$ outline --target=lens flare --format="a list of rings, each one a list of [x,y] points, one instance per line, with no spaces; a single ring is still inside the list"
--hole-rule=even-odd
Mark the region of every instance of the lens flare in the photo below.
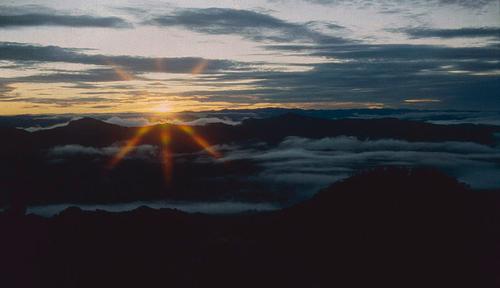
[[[160,58],[156,58],[154,61],[155,67],[157,72],[166,72],[166,62],[165,60]]]
[[[111,160],[108,166],[109,168],[113,168],[114,167],[127,155],[133,150],[134,150],[146,133],[150,131],[152,128],[152,126],[145,126],[147,127],[143,127],[139,128],[136,134],[132,139],[128,140],[125,144],[119,151]]]
[[[105,65],[106,64],[112,68],[114,72],[120,80],[124,81],[128,81],[136,79],[135,78],[135,76],[124,69],[118,65],[115,64],[109,61],[105,61]]]
[[[194,75],[195,75],[205,72],[203,71],[207,68],[209,61],[206,59],[201,59],[199,63],[192,69],[191,73]]]
[[[172,178],[173,163],[173,159],[172,154],[169,149],[169,144],[171,140],[170,133],[168,129],[164,127],[161,131],[160,133],[161,151],[161,155],[160,153],[162,166],[163,168],[164,178],[167,184],[171,182]]]
[[[182,125],[178,127],[184,132],[190,136],[199,146],[209,153],[212,157],[216,158],[220,158],[221,154],[216,150],[202,137],[196,134],[195,130],[190,126]]]

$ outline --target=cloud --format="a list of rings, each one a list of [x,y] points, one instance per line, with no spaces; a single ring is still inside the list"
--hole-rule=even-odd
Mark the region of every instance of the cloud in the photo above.
[[[104,121],[108,123],[126,127],[138,127],[147,126],[152,124],[149,120],[143,117],[128,117],[126,118],[122,117],[114,116],[110,118],[105,120]]]
[[[230,119],[226,117],[222,118],[212,117],[201,117],[203,118],[198,118],[194,120],[189,121],[185,121],[179,120],[169,121],[169,123],[176,124],[180,124],[194,126],[203,126],[207,124],[220,123],[226,124],[229,125],[237,125],[241,123],[240,121],[235,121]]]
[[[60,213],[70,207],[78,207],[86,211],[93,211],[97,210],[113,212],[119,212],[130,211],[145,206],[155,209],[176,209],[190,213],[219,214],[232,214],[253,211],[270,211],[279,209],[283,207],[271,203],[229,202],[231,201],[218,202],[182,202],[180,201],[170,202],[164,200],[160,201],[141,201],[113,204],[115,203],[97,204],[58,204],[38,206],[32,206],[28,207],[27,215],[31,213],[45,217],[51,217]]]
[[[277,146],[265,146],[261,144],[257,147],[226,147],[224,153],[224,160],[251,160],[261,167],[262,171],[254,177],[253,181],[263,182],[275,187],[277,191],[295,191],[297,196],[307,198],[319,189],[328,185],[332,182],[349,176],[358,171],[372,167],[383,166],[420,166],[437,168],[477,188],[485,188],[500,187],[500,179],[487,176],[500,173],[500,146],[492,147],[466,142],[445,142],[439,143],[411,142],[389,139],[363,141],[353,137],[343,137],[312,139],[293,137],[289,137]]]
[[[51,159],[56,161],[60,161],[68,158],[77,157],[87,156],[104,157],[110,157],[115,155],[119,152],[121,148],[119,145],[115,145],[107,147],[99,148],[79,145],[73,144],[68,145],[56,146],[52,148],[47,152],[47,156]],[[135,147],[133,151],[126,156],[126,158],[133,159],[141,159],[145,160],[152,159],[156,159],[157,151],[157,147],[150,145],[140,145]]]
[[[36,104],[47,104],[54,105],[58,107],[69,107],[75,105],[91,104],[99,102],[110,102],[114,101],[111,99],[100,97],[72,97],[58,98],[48,97],[44,98],[40,97],[12,97],[14,98],[1,99],[0,97],[0,102],[26,102]]]
[[[15,7],[9,6],[0,6],[0,28],[34,27],[39,26],[59,26],[76,28],[77,27],[90,27],[113,28],[129,28],[133,26],[123,19],[116,17],[101,17],[86,15],[72,15],[59,12],[59,11],[41,6],[33,5]]]
[[[382,0],[378,4],[387,5],[395,4],[399,5],[405,3],[410,3],[417,6],[424,5],[432,5],[459,6],[467,8],[475,8],[477,9],[496,2],[496,0],[416,0],[418,1],[410,0]],[[370,0],[357,0],[353,1],[349,0],[302,0],[304,1],[323,5],[338,4],[348,4],[352,2],[356,3],[357,5],[372,6],[378,3]]]
[[[22,27],[35,26],[55,26],[78,27],[128,28],[132,26],[122,19],[117,17],[98,17],[83,15],[74,16],[70,15],[60,15],[38,14],[25,14],[21,15],[0,15],[0,28]]]
[[[234,97],[241,95],[244,102],[244,96],[252,95],[256,96],[257,101],[274,103],[314,101],[318,103],[334,102],[357,103],[369,103],[382,105],[386,107],[401,107],[418,104],[425,108],[435,108],[444,107],[458,109],[490,109],[500,106],[496,91],[500,88],[500,64],[498,60],[500,49],[494,45],[482,47],[451,47],[427,45],[393,44],[357,44],[340,46],[332,45],[266,45],[266,49],[324,57],[336,62],[314,64],[311,70],[286,72],[272,71],[250,71],[239,73],[227,73],[215,79],[228,81],[239,79],[255,80],[246,86],[252,86],[253,93],[250,88],[243,91],[227,91]],[[433,102],[407,103],[406,99],[433,99]],[[223,100],[225,95],[219,96],[214,92],[209,99]]]
[[[144,23],[164,27],[182,27],[196,32],[214,35],[239,35],[247,39],[255,41],[286,42],[295,42],[334,43],[338,44],[348,42],[347,40],[318,32],[309,28],[307,24],[292,23],[267,14],[246,10],[219,8],[193,9],[180,9],[171,14],[166,15],[156,16]],[[334,25],[329,28],[336,28]]]
[[[109,77],[113,77],[117,79],[131,78],[136,77],[136,73],[155,72],[178,73],[192,73],[201,63],[205,63],[203,69],[198,73],[213,73],[222,70],[236,69],[244,64],[226,60],[212,60],[196,57],[189,57],[157,58],[133,56],[116,56],[93,54],[92,55],[83,53],[84,49],[63,48],[56,46],[43,46],[20,43],[8,42],[0,42],[0,60],[14,61],[19,64],[28,64],[44,62],[67,63],[107,66],[107,69],[90,69],[81,73],[83,76],[88,75],[89,79],[93,75],[99,73],[104,74],[108,73]],[[60,73],[58,74],[49,74],[46,78],[52,75],[62,75],[80,77],[79,73]],[[167,67],[163,70],[158,68],[160,66]],[[127,77],[127,73],[132,74]]]
[[[478,27],[472,28],[447,29],[421,28],[409,28],[395,29],[389,30],[395,32],[399,32],[407,34],[410,38],[428,38],[432,37],[441,38],[467,38],[488,37],[500,39],[500,27]]]
[[[63,146],[57,146],[51,149],[48,154],[52,156],[65,156],[86,155],[101,155],[105,154],[104,151],[98,148],[82,146],[80,145],[65,145]]]
[[[471,60],[498,60],[498,55],[500,48],[496,45],[492,45],[481,47],[454,47],[431,45],[397,44],[360,44],[344,45],[340,47],[333,45],[268,45],[263,47],[270,50],[296,52],[307,52],[311,55],[343,59],[362,60],[382,60],[386,61],[393,60],[410,60],[422,62],[425,60],[452,60],[456,59]]]
[[[34,132],[44,130],[48,130],[60,127],[68,126],[69,122],[63,122],[65,123],[60,123],[51,125],[49,126],[43,127],[37,126],[33,126],[25,128],[19,127],[17,128],[23,129],[29,132]],[[77,119],[76,117],[75,120]]]
[[[498,60],[500,46],[494,45],[479,47],[451,47],[431,45],[393,44],[298,44],[263,45],[263,48],[276,53],[323,57],[325,62],[308,64],[309,70],[291,71],[261,70],[255,67],[263,63],[243,63],[226,60],[210,60],[199,58],[156,58],[125,56],[87,55],[82,50],[50,46],[41,46],[2,42],[0,46],[0,60],[13,61],[20,65],[30,65],[43,62],[63,62],[106,66],[102,68],[94,68],[75,73],[60,72],[2,79],[5,86],[14,83],[68,83],[89,89],[101,89],[87,83],[135,80],[149,81],[143,74],[149,72],[157,72],[157,61],[164,63],[170,73],[191,73],[201,63],[206,63],[205,70],[190,82],[190,90],[161,95],[184,97],[203,102],[225,102],[247,104],[256,103],[306,105],[313,107],[325,106],[329,103],[353,107],[405,107],[461,109],[491,110],[500,107],[500,100],[496,95],[500,87],[500,64]],[[124,91],[121,96],[93,97],[95,106],[116,101],[132,101],[142,96]],[[80,97],[73,100],[53,102],[61,106],[89,102],[92,98]],[[35,100],[32,96],[21,99],[17,97],[5,98],[1,101],[29,101],[30,99],[48,104],[48,100]],[[411,101],[419,99],[432,99],[432,101]],[[243,86],[234,89],[235,85]]]
[[[16,89],[12,87],[5,83],[1,83],[0,81],[0,99],[6,99],[4,98],[10,99],[11,97],[9,93]]]

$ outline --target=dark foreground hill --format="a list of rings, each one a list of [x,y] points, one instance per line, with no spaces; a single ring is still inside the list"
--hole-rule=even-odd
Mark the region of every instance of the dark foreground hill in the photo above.
[[[155,210],[143,207],[127,213],[85,212],[73,207],[50,219],[33,216],[0,216],[1,281],[3,287],[494,287],[499,284],[500,235],[498,212],[500,205],[500,194],[473,191],[452,179],[435,171],[397,169],[374,170],[335,184],[305,203],[273,213],[221,216],[188,214],[172,210]]]

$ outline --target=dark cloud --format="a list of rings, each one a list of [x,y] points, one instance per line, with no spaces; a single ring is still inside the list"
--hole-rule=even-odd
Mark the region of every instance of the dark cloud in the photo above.
[[[379,103],[391,107],[399,107],[407,105],[413,105],[420,108],[436,108],[443,107],[459,109],[498,109],[500,105],[499,99],[496,94],[500,87],[498,71],[498,63],[479,63],[474,60],[467,61],[458,59],[439,58],[425,61],[425,53],[421,61],[416,54],[415,58],[398,60],[398,58],[390,60],[393,55],[377,60],[368,58],[336,63],[322,63],[314,65],[313,69],[307,71],[291,72],[260,72],[228,73],[218,77],[218,81],[228,81],[246,79],[255,79],[249,84],[250,88],[243,90],[215,91],[189,91],[190,96],[206,96],[213,101],[226,99],[230,101],[241,102],[249,101],[278,103],[297,102],[311,102],[324,103],[347,102],[360,104],[367,103]],[[433,99],[440,102],[416,103],[407,103],[406,99]],[[253,95],[256,99],[249,99],[249,95]]]
[[[441,38],[467,38],[488,37],[500,39],[500,27],[478,27],[476,28],[469,28],[447,29],[420,28],[412,28],[394,29],[389,31],[399,32],[407,34],[410,38],[428,38],[432,37]]]
[[[483,47],[453,47],[422,45],[357,44],[353,45],[272,45],[265,48],[288,53],[299,53],[336,59],[337,63],[316,63],[310,71],[280,73],[270,72],[255,72],[252,76],[248,75],[248,79],[259,79],[252,83],[256,89],[254,94],[267,101],[283,101],[294,102],[315,101],[326,102],[330,101],[365,102],[377,102],[396,107],[411,104],[404,99],[434,99],[440,102],[426,103],[427,107],[444,107],[460,109],[498,109],[500,105],[496,92],[500,87],[499,75],[500,67],[500,48],[495,45]],[[257,89],[273,89],[271,94]],[[242,77],[248,73],[241,73],[238,77]],[[233,77],[232,73],[223,77]]]
[[[14,90],[15,89],[7,84],[3,83],[0,82],[0,99],[5,98],[10,98],[9,93],[10,92]]]
[[[392,44],[357,44],[353,45],[344,45],[340,46],[334,45],[268,45],[263,47],[270,50],[307,53],[309,55],[337,58],[359,60],[375,59],[382,60],[398,60],[417,61],[422,62],[426,60],[452,60],[456,59],[465,60],[498,60],[500,57],[500,47],[493,45],[482,47],[452,47],[432,45],[393,44]]]
[[[56,46],[42,46],[19,43],[7,42],[0,42],[0,60],[5,60],[21,62],[29,64],[35,62],[60,62],[109,66],[128,69],[130,73],[143,72],[190,73],[198,66],[203,65],[203,68],[198,73],[209,73],[220,70],[229,69],[235,69],[242,64],[227,60],[209,60],[197,57],[161,58],[156,58],[125,56],[91,55],[82,53],[82,49],[63,48]]]
[[[239,35],[245,38],[256,41],[285,42],[295,42],[334,43],[346,43],[348,40],[324,34],[316,31],[309,28],[307,24],[301,24],[285,21],[270,15],[248,10],[243,10],[219,8],[208,8],[206,9],[184,9],[175,11],[173,14],[157,16],[145,22],[148,24],[167,27],[182,27],[197,32],[215,35]],[[337,28],[334,25],[329,28]]]
[[[58,159],[60,160],[66,158],[82,156],[102,156],[107,157],[116,155],[122,147],[118,145],[100,148],[78,145],[63,145],[53,147],[47,152],[47,156],[52,159]],[[149,159],[156,158],[158,151],[157,147],[150,145],[139,145],[127,156],[130,158],[136,158],[145,160]]]
[[[47,104],[56,106],[61,107],[69,107],[74,105],[91,104],[102,102],[120,102],[115,99],[111,99],[99,97],[67,97],[61,98],[49,97],[45,98],[39,97],[14,97],[7,99],[0,99],[0,102],[25,102],[35,104]]]
[[[22,6],[18,7],[4,6],[0,6],[0,28],[30,27],[35,26],[52,26],[75,27],[91,27],[114,28],[129,28],[133,26],[123,19],[116,17],[102,17],[86,15],[75,15],[63,14],[58,11],[39,6],[34,6]]]

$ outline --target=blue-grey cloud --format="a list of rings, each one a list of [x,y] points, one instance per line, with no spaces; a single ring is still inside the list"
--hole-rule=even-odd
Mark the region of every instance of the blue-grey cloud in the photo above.
[[[464,7],[469,8],[481,8],[489,4],[496,2],[498,0],[384,0],[380,1],[364,0],[357,0],[353,1],[349,0],[302,0],[304,1],[323,5],[338,4],[352,4],[352,1],[358,5],[368,6],[372,6],[377,4],[388,5],[399,5],[405,3],[410,3],[414,5],[452,5]]]
[[[67,14],[41,6],[27,5],[29,6],[0,6],[0,28],[32,27],[35,26],[52,26],[75,27],[91,27],[114,28],[128,28],[132,27],[131,23],[119,17],[105,17],[86,15],[77,15]]]
[[[264,48],[277,51],[300,52],[310,55],[336,58],[360,60],[376,59],[381,60],[417,60],[421,61],[428,60],[452,60],[456,59],[467,60],[498,60],[500,57],[500,47],[497,45],[492,45],[481,47],[452,47],[432,45],[393,44],[364,44],[344,45],[340,46],[334,45],[299,45],[270,45],[264,46]]]
[[[53,105],[59,107],[69,107],[74,105],[91,104],[102,102],[109,102],[114,103],[121,102],[116,99],[112,99],[100,97],[68,97],[62,98],[48,97],[42,98],[44,97],[9,97],[11,98],[0,99],[0,103],[3,102],[25,102],[35,104],[48,104]]]
[[[500,27],[468,27],[470,28],[447,29],[423,28],[412,28],[394,29],[390,31],[405,33],[412,38],[428,38],[432,37],[439,38],[467,38],[488,37],[500,39]]]
[[[199,73],[212,73],[216,71],[230,69],[235,69],[244,64],[226,60],[212,60],[196,57],[159,58],[127,56],[92,55],[83,53],[83,49],[62,48],[57,46],[44,46],[7,42],[0,42],[0,60],[14,61],[18,64],[30,64],[40,62],[59,62],[98,65],[109,66],[113,68],[121,68],[125,69],[130,73],[153,72],[184,73],[191,73],[198,65],[203,65],[203,69],[200,69]]]
[[[219,80],[243,79],[252,79],[253,91],[247,90],[212,93],[208,91],[199,93],[212,99],[230,99],[234,101],[248,101],[248,95],[256,96],[257,101],[270,102],[330,102],[377,103],[392,107],[408,106],[434,108],[445,107],[459,109],[500,109],[500,102],[496,94],[500,86],[500,56],[500,48],[495,46],[459,48],[424,45],[383,45],[360,44],[356,45],[273,45],[265,48],[287,52],[321,56],[337,60],[337,62],[315,64],[311,70],[294,72],[252,71],[241,73],[230,73],[220,76]],[[412,101],[416,99],[427,99],[428,101]],[[193,91],[189,91],[190,95],[196,95]]]
[[[348,42],[348,40],[324,34],[309,28],[307,24],[294,23],[283,20],[270,15],[253,11],[222,8],[209,8],[205,9],[184,9],[178,10],[171,14],[156,16],[144,23],[153,25],[167,27],[182,27],[194,31],[214,35],[239,35],[245,38],[257,41],[284,42],[295,42],[299,41],[303,42],[326,43],[343,43]],[[339,28],[334,26],[330,26],[330,28]]]
[[[326,186],[335,181],[370,167],[385,166],[417,166],[434,167],[446,172],[471,185],[475,188],[485,188],[500,187],[500,181],[496,178],[490,176],[497,174],[500,170],[500,147],[491,147],[465,142],[445,142],[439,143],[417,142],[412,143],[404,141],[389,139],[363,141],[352,137],[341,136],[333,138],[313,139],[294,137],[289,137],[277,146],[241,147],[225,147],[223,160],[236,160],[249,159],[253,161],[263,169],[253,180],[268,183],[269,187],[277,186],[283,190],[296,192],[297,197],[306,198],[319,189]]]

